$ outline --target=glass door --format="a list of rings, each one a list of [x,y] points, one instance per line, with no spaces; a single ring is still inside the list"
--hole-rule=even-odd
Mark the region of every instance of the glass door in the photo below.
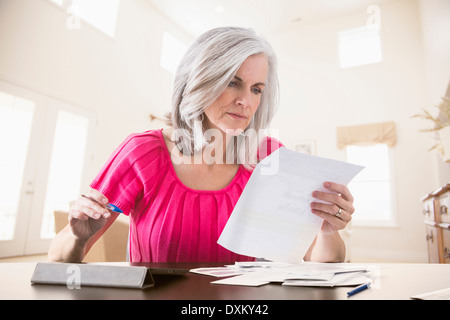
[[[0,91],[0,149],[1,151],[0,156],[0,256],[8,256],[15,255],[22,251],[26,240],[26,236],[27,222],[24,213],[30,210],[33,191],[31,186],[33,179],[29,175],[34,169],[27,167],[32,165],[26,161],[30,144],[33,121],[36,109],[36,105],[34,101],[22,98]]]
[[[95,114],[60,101],[0,82],[0,163],[0,257],[46,253],[51,240],[54,235],[54,210],[68,211],[70,202],[78,197],[84,181],[88,180],[83,175],[85,165],[91,160],[91,145],[88,138],[92,134],[95,122]]]

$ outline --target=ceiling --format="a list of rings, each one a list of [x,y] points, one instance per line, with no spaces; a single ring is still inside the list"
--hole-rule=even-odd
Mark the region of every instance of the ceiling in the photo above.
[[[220,26],[230,25],[254,28],[259,33],[268,35],[288,29],[296,25],[310,23],[328,19],[337,16],[359,11],[365,12],[370,5],[377,5],[395,0],[146,0],[155,7],[164,15],[196,37],[209,29]]]

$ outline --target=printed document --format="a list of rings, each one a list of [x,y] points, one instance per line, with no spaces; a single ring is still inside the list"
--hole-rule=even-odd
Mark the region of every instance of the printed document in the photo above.
[[[312,156],[292,151],[282,147],[267,157],[257,165],[233,211],[218,241],[220,245],[231,251],[242,255],[289,263],[300,263],[320,229],[323,220],[318,217],[311,212],[310,203],[318,200],[313,200],[312,195],[313,191],[326,191],[322,184],[327,181],[346,185],[361,171],[363,167],[339,161]]]

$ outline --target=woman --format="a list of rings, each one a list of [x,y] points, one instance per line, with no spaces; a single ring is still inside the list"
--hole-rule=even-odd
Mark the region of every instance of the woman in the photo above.
[[[172,128],[131,135],[116,150],[92,183],[88,196],[95,201],[82,197],[71,207],[68,226],[54,238],[49,253],[50,260],[62,262],[81,262],[91,247],[117,218],[118,214],[107,210],[104,205],[109,202],[119,207],[130,219],[130,240],[129,253],[131,262],[219,262],[230,263],[255,259],[232,253],[216,243],[257,162],[278,148],[281,144],[270,138],[261,139],[260,133],[269,126],[277,106],[278,86],[275,55],[270,45],[251,30],[239,28],[218,28],[205,33],[189,49],[178,68],[175,78],[172,112],[170,118]],[[314,192],[313,196],[320,201],[311,204],[313,213],[324,219],[321,230],[304,258],[311,261],[330,262],[344,261],[345,246],[338,232],[348,224],[354,211],[352,195],[345,186],[329,182],[324,185],[330,193]]]

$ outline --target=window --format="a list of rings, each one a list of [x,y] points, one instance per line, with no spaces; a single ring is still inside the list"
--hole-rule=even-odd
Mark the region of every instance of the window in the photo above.
[[[81,180],[83,169],[89,124],[89,119],[83,116],[60,110],[57,117],[50,164],[47,185],[46,198],[44,207],[41,234],[41,239],[52,239],[55,234],[53,213],[56,210],[69,212],[69,203],[78,197],[81,189]]]
[[[67,21],[68,28],[72,30],[78,30],[80,27],[80,19],[94,27],[112,38],[114,37],[115,33],[120,0],[48,0],[53,4],[57,5],[67,12],[70,16]]]
[[[73,0],[72,5],[74,11],[78,14],[80,18],[111,37],[114,37],[119,6],[119,0]]]
[[[394,122],[385,122],[343,127],[337,127],[337,142],[338,148],[346,150],[348,162],[360,165],[366,168],[349,184],[349,188],[355,199],[354,205],[357,213],[353,218],[354,225],[375,226],[396,226],[396,220],[394,214],[394,184],[392,171],[393,167],[392,151],[397,142],[396,126]]]
[[[391,167],[391,153],[387,144],[378,144],[371,146],[360,146],[348,145],[346,148],[348,162],[363,166],[366,168],[349,184],[349,188],[355,199],[354,205],[357,214],[354,215],[353,220],[354,225],[373,226],[395,226],[395,221],[393,211],[393,185]]]
[[[179,40],[167,32],[164,32],[163,37],[160,65],[165,69],[170,72],[174,74],[177,68],[187,49],[187,46]]]
[[[339,55],[341,68],[347,68],[377,63],[382,61],[382,57],[380,33],[380,28],[366,27],[361,27],[359,28],[343,31],[338,33],[339,45]]]
[[[59,6],[63,6],[64,2],[64,0],[52,0],[50,1],[58,5]]]

